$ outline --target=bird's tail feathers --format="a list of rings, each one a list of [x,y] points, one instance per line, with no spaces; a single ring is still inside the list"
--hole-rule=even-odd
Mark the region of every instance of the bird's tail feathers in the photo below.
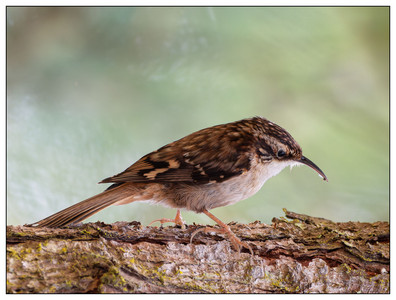
[[[82,221],[103,209],[114,204],[122,200],[125,202],[131,202],[135,201],[131,195],[131,189],[125,189],[125,186],[123,184],[107,190],[103,192],[60,211],[42,220],[35,223],[29,225],[29,226],[40,227],[60,227],[65,226],[72,223],[76,223]]]

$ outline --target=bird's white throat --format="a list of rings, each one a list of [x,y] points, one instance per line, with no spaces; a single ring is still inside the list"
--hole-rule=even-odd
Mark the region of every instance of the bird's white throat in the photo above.
[[[292,160],[286,160],[284,161],[273,161],[267,164],[261,165],[259,165],[261,177],[263,181],[262,184],[263,184],[270,178],[280,173],[284,168],[289,166],[291,170],[294,166],[299,165],[300,165],[300,163]]]

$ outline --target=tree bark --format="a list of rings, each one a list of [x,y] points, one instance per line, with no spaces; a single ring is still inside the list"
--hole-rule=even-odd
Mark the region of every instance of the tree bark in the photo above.
[[[7,293],[389,293],[389,237],[389,222],[362,223],[356,222],[336,223],[329,220],[298,214],[284,210],[287,218],[274,218],[269,226],[258,221],[248,224],[229,224],[235,234],[250,244],[254,252],[253,257],[246,248],[240,254],[230,247],[230,243],[224,236],[199,232],[190,243],[190,235],[201,226],[191,225],[184,230],[177,227],[144,227],[138,222],[121,222],[106,224],[100,222],[76,225],[61,229],[39,228],[23,226],[7,226]]]

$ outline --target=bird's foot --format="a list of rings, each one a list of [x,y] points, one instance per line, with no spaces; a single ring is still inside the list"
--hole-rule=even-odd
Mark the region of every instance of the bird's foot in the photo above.
[[[157,219],[153,221],[148,225],[150,226],[155,222],[160,222],[162,227],[162,224],[170,222],[175,224],[181,226],[181,227],[184,231],[186,228],[179,209],[178,211],[177,209],[177,213],[174,219],[163,218],[161,219]]]
[[[200,232],[208,233],[209,232],[215,232],[221,234],[226,234],[231,243],[235,250],[239,252],[240,254],[241,249],[244,248],[248,249],[253,256],[255,254],[254,253],[252,249],[248,243],[242,241],[233,233],[228,225],[224,224],[226,226],[222,226],[220,223],[221,228],[206,227],[202,228],[199,229],[193,232],[191,236],[190,241],[191,242],[196,234]]]

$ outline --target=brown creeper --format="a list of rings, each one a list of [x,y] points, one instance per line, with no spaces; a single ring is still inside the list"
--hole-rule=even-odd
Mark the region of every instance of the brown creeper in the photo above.
[[[302,149],[289,133],[279,126],[259,116],[230,123],[210,127],[193,133],[144,156],[124,171],[114,176],[104,179],[99,183],[113,183],[108,189],[103,192],[52,215],[32,225],[46,227],[59,227],[82,221],[90,216],[111,205],[119,205],[137,201],[149,200],[178,209],[176,219],[164,219],[156,220],[162,223],[173,222],[184,227],[183,221],[180,214],[180,209],[192,210],[198,213],[204,213],[220,225],[220,229],[205,228],[194,232],[193,236],[200,231],[214,231],[227,234],[234,247],[239,251],[241,246],[246,247],[252,252],[250,246],[241,240],[231,231],[229,227],[208,211],[211,209],[236,203],[251,196],[259,190],[267,179],[277,174],[285,167],[300,164],[304,164],[314,169],[323,179],[327,181],[325,174],[311,161],[302,155]]]

